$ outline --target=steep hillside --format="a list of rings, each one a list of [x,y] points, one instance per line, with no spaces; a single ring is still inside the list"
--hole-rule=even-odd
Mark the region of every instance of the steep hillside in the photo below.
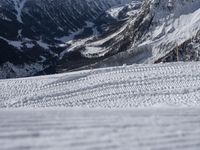
[[[75,69],[76,70],[87,68],[95,68],[127,64],[142,63],[154,63],[178,61],[190,61],[199,60],[200,44],[199,45],[200,31],[200,0],[108,0],[85,0],[81,1],[63,0],[55,1],[45,0],[4,0],[0,2],[0,31],[3,35],[0,35],[0,68],[1,78],[28,76],[70,71]]]
[[[172,63],[152,65],[135,65],[118,67],[93,70],[87,70],[76,72],[40,77],[36,77],[20,79],[0,80],[0,108],[19,108],[24,107],[28,108],[41,107],[65,107],[69,108],[74,107],[86,108],[90,107],[95,108],[130,108],[153,107],[159,105],[167,107],[170,106],[200,106],[200,102],[199,98],[200,94],[199,90],[200,88],[200,63],[196,63]]]
[[[200,50],[199,38],[200,26],[200,18],[197,16],[200,16],[200,1],[196,0],[191,1],[187,0],[175,0],[171,1],[159,0],[153,0],[149,1],[145,0],[142,7],[133,14],[126,23],[121,25],[119,29],[113,34],[108,34],[107,37],[102,38],[92,41],[87,41],[83,48],[80,50],[82,55],[89,58],[93,58],[104,57],[103,61],[98,62],[89,67],[113,66],[118,65],[138,63],[153,63],[162,62],[179,61],[198,60],[199,56],[198,54]],[[187,48],[182,46],[187,44]],[[111,55],[115,55],[111,57]]]
[[[132,0],[80,0],[58,0],[54,1],[50,0],[2,0],[0,4],[0,66],[1,78],[12,77],[28,76],[36,74],[55,73],[55,65],[60,54],[65,48],[58,46],[68,40],[76,38],[75,35],[79,35],[79,33],[83,32],[84,38],[92,34],[92,28],[94,24],[93,22],[103,13],[110,8],[115,6],[122,5],[131,1]]]

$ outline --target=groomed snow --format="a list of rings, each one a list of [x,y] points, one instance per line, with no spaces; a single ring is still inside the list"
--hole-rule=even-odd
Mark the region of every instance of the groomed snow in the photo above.
[[[152,109],[122,110],[108,110],[100,109],[102,110],[60,109],[28,109],[6,110],[0,110],[0,139],[1,150],[49,150],[165,150],[199,150],[200,144],[200,116],[199,118],[200,109],[189,108],[187,109]]]
[[[81,71],[77,72],[67,73],[49,76],[37,77],[20,79],[0,80],[0,108],[10,107],[14,108],[17,107],[74,107],[111,108],[130,108],[151,107],[160,105],[169,106],[187,107],[188,106],[200,106],[200,63],[191,62],[193,63],[175,63],[151,65],[135,65],[118,67],[102,69]]]
[[[175,150],[179,149],[184,150],[198,150],[200,146],[200,108],[199,110],[200,102],[200,62],[183,63],[179,63],[175,63],[151,65],[138,65],[126,66],[93,70],[89,70],[46,76],[16,79],[0,80],[0,145],[2,150],[19,149],[39,150],[43,149],[47,150],[91,150],[95,149],[110,150],[130,150],[134,149],[141,150],[161,150],[166,149]]]

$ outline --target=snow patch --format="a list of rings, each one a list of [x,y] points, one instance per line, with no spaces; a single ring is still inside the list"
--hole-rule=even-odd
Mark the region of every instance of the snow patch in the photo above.
[[[28,1],[26,0],[13,0],[15,8],[15,9],[17,12],[16,16],[18,21],[21,23],[23,23],[22,18],[22,8],[23,10],[25,3]]]
[[[118,19],[119,13],[124,7],[125,6],[120,6],[122,7],[117,7],[109,9],[107,12],[110,16],[116,19]]]

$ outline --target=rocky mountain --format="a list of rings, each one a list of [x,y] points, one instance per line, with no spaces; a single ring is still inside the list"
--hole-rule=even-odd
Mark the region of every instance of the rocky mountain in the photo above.
[[[127,64],[140,63],[155,63],[177,61],[190,61],[199,60],[200,42],[200,1],[196,0],[153,0],[149,1],[145,0],[140,9],[136,11],[133,15],[129,17],[125,24],[121,24],[118,30],[112,34],[108,34],[106,37],[91,41],[87,41],[84,45],[84,47],[80,49],[81,54],[86,57],[90,58],[101,57],[106,58],[97,63],[92,64],[90,67],[103,67]]]
[[[84,68],[91,68],[138,63],[155,63],[177,61],[184,61],[199,60],[200,40],[200,0],[104,0],[1,0],[0,6],[0,78],[18,77],[62,72]]]
[[[102,14],[111,7],[123,5],[131,1],[132,0],[80,0],[10,0],[0,0],[0,67],[0,78],[28,76],[38,74],[43,74],[54,73],[56,65],[60,59],[58,59],[61,52],[65,49],[61,45],[65,42],[71,39],[82,38],[86,37],[92,34],[93,31],[91,27],[94,25],[94,21]],[[78,34],[82,33],[82,35]]]

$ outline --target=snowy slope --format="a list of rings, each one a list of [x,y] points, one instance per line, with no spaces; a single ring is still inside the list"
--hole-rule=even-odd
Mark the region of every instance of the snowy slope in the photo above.
[[[106,11],[106,16],[111,16],[110,20],[113,20],[111,19],[117,20],[112,24],[118,24],[117,29],[114,25],[109,26],[106,32],[97,36],[96,37],[94,33],[90,38],[79,39],[78,41],[74,40],[70,41],[69,45],[71,45],[62,53],[61,58],[63,58],[63,55],[66,54],[71,51],[75,51],[78,49],[81,53],[81,55],[87,58],[94,58],[103,57],[107,55],[109,53],[116,50],[116,53],[120,47],[121,46],[115,47],[116,42],[119,45],[123,45],[123,42],[120,41],[122,40],[124,35],[129,34],[127,30],[125,33],[125,29],[128,27],[129,23],[130,22],[126,21],[127,19],[132,20],[132,18],[136,16],[140,10],[143,1],[141,0],[133,0],[132,2],[125,5],[121,5],[114,7],[112,7]],[[98,18],[97,17],[97,22],[98,20],[102,18]],[[123,51],[127,50],[124,47]],[[101,25],[105,27],[105,24]],[[113,33],[112,29],[113,30],[115,31]]]
[[[200,119],[199,114],[200,98],[200,63],[176,63],[153,65],[136,65],[75,72],[48,76],[4,80],[0,80],[0,145],[2,150],[18,149],[43,150],[63,150],[67,149],[74,150],[89,150],[93,149],[112,150],[132,150],[133,148],[139,150],[161,150],[166,149],[175,150],[179,149],[184,150],[198,150],[200,146]]]
[[[147,107],[160,105],[169,106],[199,106],[200,104],[199,96],[200,82],[200,63],[173,63],[171,64],[147,65],[137,65],[118,67],[94,70],[90,70],[49,76],[29,78],[8,80],[0,80],[0,107],[56,107],[85,107],[118,108],[141,107]]]
[[[130,20],[129,28],[137,26],[138,21],[143,17],[139,26],[141,26],[142,30],[140,29],[133,30],[133,34],[137,37],[132,37],[132,44],[130,49],[130,53],[137,55],[144,55],[144,58],[136,62],[139,63],[153,63],[170,53],[170,52],[179,50],[182,44],[191,40],[199,37],[200,25],[200,17],[199,19],[200,11],[200,1],[196,0],[191,1],[189,0],[174,0],[170,1],[160,0],[150,1],[145,1],[145,2],[139,16],[136,20]],[[145,52],[151,54],[145,56]],[[193,47],[191,50],[192,51],[196,50]],[[187,61],[184,58],[183,61]],[[190,44],[193,45],[192,41]]]
[[[69,39],[73,39],[84,31],[84,37],[88,35],[93,29],[92,27],[96,19],[109,8],[120,5],[124,5],[132,0],[59,0],[1,0],[0,3],[0,73],[0,78],[6,78],[30,76],[40,74],[44,74],[55,73],[56,64],[59,62],[58,57],[65,48],[59,46],[60,44],[64,45]],[[24,74],[18,74],[21,70]]]
[[[123,60],[123,63],[133,64],[134,63],[153,63],[166,56],[178,49],[179,50],[181,46],[189,41],[194,40],[199,38],[200,28],[200,0],[174,0],[170,1],[166,0],[147,0],[143,2],[142,7],[134,7],[132,11],[135,10],[133,14],[129,16],[129,20],[125,23],[120,25],[120,28],[113,33],[105,35],[102,39],[101,37],[94,40],[89,39],[89,40],[77,46],[78,47],[82,46],[80,49],[82,55],[88,58],[106,57],[104,64],[98,65],[113,66],[109,64],[120,64],[119,60]],[[192,45],[191,53],[187,53],[183,52],[183,61],[186,61],[186,55],[192,56],[194,51],[199,51],[199,46],[198,49],[193,48],[194,43],[193,41],[188,44]],[[112,8],[109,12],[111,16],[117,14],[119,10],[117,9],[112,11]],[[199,59],[199,56],[196,56],[189,60],[195,60]],[[72,47],[77,51],[77,48],[72,43]],[[137,5],[139,1],[134,1],[133,4]],[[110,55],[115,55],[111,58]]]
[[[162,109],[118,110],[74,110],[58,109],[32,110],[28,109],[12,110],[0,110],[0,139],[1,150],[14,150],[18,149],[41,150],[41,149],[48,150],[94,150],[98,149],[105,150],[159,150],[167,149],[174,150],[199,150],[200,144],[200,116],[199,118],[200,109],[189,108],[187,109]]]
[[[46,0],[2,0],[0,3],[0,48],[0,78],[20,77],[63,72],[84,67],[92,67],[113,66],[126,64],[168,62],[180,60],[183,61],[200,60],[200,39],[200,0],[103,0]],[[20,74],[21,70],[24,74]]]
[[[196,0],[192,1],[184,0],[173,0],[170,5],[170,3],[166,1],[160,1],[160,3],[158,7],[154,6],[152,6],[151,14],[153,15],[152,28],[150,31],[152,33],[151,38],[140,45],[139,46],[139,47],[143,45],[149,45],[150,48],[151,46],[152,52],[152,57],[153,61],[157,60],[159,57],[164,56],[175,48],[175,47],[180,45],[186,41],[196,37],[196,36],[200,30],[200,1]],[[171,11],[168,10],[170,9]]]

